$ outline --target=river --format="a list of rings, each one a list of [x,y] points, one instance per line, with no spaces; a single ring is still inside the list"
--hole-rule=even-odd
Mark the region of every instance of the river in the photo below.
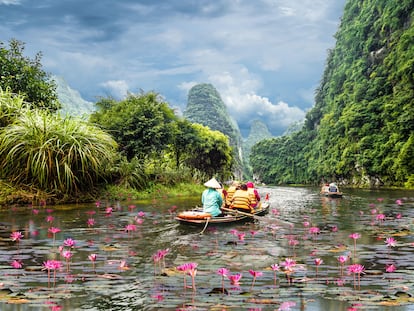
[[[173,219],[176,213],[200,204],[200,197],[192,198],[160,196],[146,202],[101,202],[86,204],[22,208],[14,207],[0,213],[0,310],[54,310],[264,310],[340,310],[414,310],[414,222],[414,191],[344,189],[344,198],[330,199],[319,195],[319,189],[307,187],[260,187],[259,191],[263,197],[268,192],[270,196],[271,212],[259,220],[231,226],[217,227],[210,226],[201,234],[202,229],[180,225]],[[241,278],[239,284],[229,282],[239,274]],[[193,273],[194,278],[179,269]]]

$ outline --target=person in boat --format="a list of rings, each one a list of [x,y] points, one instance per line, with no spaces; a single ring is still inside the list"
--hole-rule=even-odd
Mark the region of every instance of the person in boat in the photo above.
[[[324,194],[329,192],[329,185],[330,184],[327,183],[323,184],[323,185],[321,189],[321,192],[319,193]]]
[[[239,187],[240,185],[238,181],[233,181],[229,188],[228,187],[227,192],[225,204],[226,207],[230,207],[231,206],[231,202],[234,194]]]
[[[221,194],[223,200],[222,205],[223,208],[225,205],[226,198],[227,196],[227,192],[224,188],[222,183],[221,182],[219,183],[220,185],[222,187],[216,190]]]
[[[248,192],[246,184],[241,184],[239,189],[235,191],[235,192],[232,198],[230,208],[238,210],[249,213],[254,213],[254,209],[251,205],[251,198]]]
[[[203,185],[207,187],[202,194],[201,199],[203,206],[203,212],[211,214],[214,217],[223,215],[221,209],[223,203],[223,199],[221,194],[216,190],[221,188],[220,183],[214,178],[212,178]]]
[[[260,202],[260,196],[257,190],[258,189],[255,189],[253,182],[250,182],[250,181],[246,183],[248,193],[249,193],[251,200],[251,206],[254,208],[258,207]]]
[[[329,186],[328,191],[331,192],[339,192],[339,190],[338,186],[334,183],[330,183]]]

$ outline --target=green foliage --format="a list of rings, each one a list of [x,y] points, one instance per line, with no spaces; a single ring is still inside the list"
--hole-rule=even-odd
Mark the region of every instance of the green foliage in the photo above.
[[[168,185],[184,181],[191,181],[194,175],[209,176],[217,174],[228,176],[234,160],[231,155],[232,150],[229,145],[228,138],[221,133],[212,131],[197,124],[192,124],[187,120],[178,118],[168,104],[159,100],[157,94],[153,93],[135,95],[131,94],[124,100],[118,102],[109,98],[102,99],[97,103],[98,111],[91,115],[91,121],[100,125],[106,130],[110,132],[121,147],[121,152],[131,164],[121,162],[117,172],[119,182],[129,186],[133,184],[141,188],[152,183],[160,183]],[[131,162],[139,163],[139,168]],[[136,172],[136,177],[131,173]],[[132,183],[130,179],[137,181]]]
[[[32,107],[46,108],[54,112],[61,107],[57,100],[56,85],[49,75],[43,71],[41,63],[41,53],[36,54],[35,58],[31,59],[23,55],[24,49],[24,43],[14,39],[9,42],[9,48],[5,47],[4,43],[0,42],[0,87],[4,90],[9,89],[11,92],[22,95],[25,101],[32,103]]]
[[[268,183],[294,182],[299,183],[313,182],[318,183],[322,180],[339,180],[346,184],[369,186],[377,185],[408,186],[414,169],[413,154],[414,110],[414,2],[410,0],[399,1],[395,0],[367,1],[349,0],[346,5],[340,27],[336,35],[336,47],[329,52],[324,73],[315,96],[315,106],[307,113],[303,129],[300,134],[296,134],[277,140],[260,143],[254,150],[258,153],[252,158],[254,170],[260,172],[263,180]],[[301,163],[307,163],[302,169],[292,169],[292,165],[300,167]]]
[[[6,88],[4,91],[0,86],[0,129],[14,122],[18,116],[24,113],[29,109],[29,104],[25,103],[23,98],[21,95],[13,94],[10,90],[10,88]]]
[[[97,103],[98,111],[92,114],[90,118],[91,122],[99,124],[106,130],[112,134],[120,146],[122,152],[129,160],[135,157],[142,159],[148,156],[152,156],[161,155],[170,143],[172,138],[171,134],[173,129],[172,123],[177,119],[167,103],[161,101],[156,93],[150,92],[151,93],[137,95],[131,94],[124,100],[118,102],[112,99],[103,99]]]
[[[231,175],[231,171],[233,163],[232,149],[229,145],[228,137],[218,131],[213,131],[206,127],[199,124],[194,124],[193,126],[197,134],[197,139],[190,145],[188,145],[188,152],[185,163],[191,167],[201,171],[207,174],[207,176],[219,176],[219,179],[223,180],[228,179]]]
[[[109,135],[99,129],[79,120],[67,117],[63,118],[59,115],[53,115],[43,110],[30,110],[18,117],[14,123],[7,126],[0,133],[0,164],[2,177],[13,183],[26,185],[52,193],[64,195],[72,195],[78,192],[87,191],[106,176],[109,168],[115,156],[116,143]]]

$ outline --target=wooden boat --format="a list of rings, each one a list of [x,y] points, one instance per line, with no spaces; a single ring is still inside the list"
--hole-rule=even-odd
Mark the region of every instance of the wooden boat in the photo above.
[[[200,209],[191,210],[178,213],[175,219],[181,224],[199,226],[205,226],[209,224],[213,225],[239,223],[237,222],[249,221],[260,218],[260,217],[265,215],[269,212],[270,206],[269,202],[265,200],[260,207],[256,209],[254,213],[251,214],[234,210],[226,209],[226,215],[222,217],[211,217],[211,214],[205,213]]]
[[[342,192],[324,192],[323,195],[327,196],[325,197],[336,198],[342,198],[343,194]]]

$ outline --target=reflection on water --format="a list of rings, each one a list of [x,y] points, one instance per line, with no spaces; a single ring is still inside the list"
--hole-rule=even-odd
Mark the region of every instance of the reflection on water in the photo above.
[[[200,203],[198,198],[160,198],[147,202],[130,202],[90,204],[41,208],[15,209],[0,214],[0,310],[295,310],[414,310],[413,287],[414,255],[413,222],[414,192],[353,190],[346,191],[343,199],[331,199],[319,196],[317,188],[268,187],[259,189],[262,194],[269,193],[272,211],[259,221],[224,227],[209,226],[201,236],[202,228],[185,227],[174,222],[174,212],[187,209]],[[185,272],[175,269],[189,263],[196,263],[198,268]],[[60,262],[61,268],[44,267],[46,261]],[[230,277],[241,274],[240,283],[231,284]],[[13,232],[22,232],[22,240],[10,238]],[[191,277],[189,271],[194,271],[194,290]],[[363,267],[361,273],[356,272],[355,267]]]

